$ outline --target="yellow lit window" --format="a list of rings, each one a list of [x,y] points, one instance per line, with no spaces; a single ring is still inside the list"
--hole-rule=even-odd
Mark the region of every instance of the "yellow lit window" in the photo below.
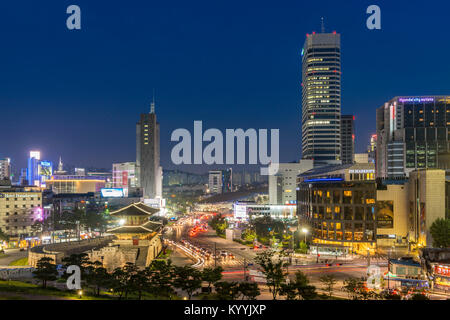
[[[347,191],[344,191],[344,196],[349,197],[353,196],[352,195],[352,191],[349,190],[345,190]]]
[[[366,200],[366,204],[374,204],[375,203],[375,199],[369,198],[367,199]]]

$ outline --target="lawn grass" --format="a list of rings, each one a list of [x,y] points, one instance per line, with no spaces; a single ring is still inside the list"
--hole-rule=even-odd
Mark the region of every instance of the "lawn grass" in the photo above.
[[[13,261],[8,265],[10,266],[28,266],[28,258],[26,257],[24,258],[23,258]]]

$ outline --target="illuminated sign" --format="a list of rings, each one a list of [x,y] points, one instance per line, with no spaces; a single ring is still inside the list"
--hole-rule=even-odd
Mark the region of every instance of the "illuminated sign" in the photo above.
[[[412,98],[400,98],[397,100],[401,103],[417,103],[430,102],[434,102],[435,100],[435,98],[433,97],[416,97]]]
[[[42,195],[39,193],[0,193],[0,198],[27,198],[36,197]]]
[[[234,217],[237,218],[247,218],[247,206],[243,205],[235,205],[234,208]]]
[[[450,267],[447,266],[437,265],[434,268],[434,272],[437,274],[445,276],[450,276]]]
[[[123,189],[121,188],[103,188],[100,190],[101,192],[102,197],[106,198],[107,197],[113,197],[117,198],[120,197],[124,197]]]
[[[350,168],[349,173],[375,173],[375,170],[373,169],[351,169]]]
[[[38,175],[45,177],[51,177],[53,172],[52,169],[52,163],[48,161],[39,161],[38,166]]]

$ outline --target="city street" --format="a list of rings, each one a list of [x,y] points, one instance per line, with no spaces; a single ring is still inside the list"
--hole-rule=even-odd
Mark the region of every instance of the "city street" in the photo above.
[[[0,256],[0,266],[7,266],[12,262],[16,261],[16,260],[24,258],[28,256],[28,251],[21,251],[18,249],[6,249],[5,252],[5,256]]]

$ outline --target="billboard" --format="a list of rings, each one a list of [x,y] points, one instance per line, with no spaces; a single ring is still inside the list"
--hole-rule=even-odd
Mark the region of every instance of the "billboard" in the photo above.
[[[38,175],[42,177],[50,178],[52,175],[52,163],[49,161],[39,161],[38,164]]]
[[[127,171],[123,171],[122,174],[122,185],[126,187],[127,185],[128,187],[128,173]]]
[[[393,201],[389,200],[391,201],[377,201],[376,203],[377,215],[377,227],[380,228],[393,228],[394,219],[393,208]]]
[[[240,219],[238,218],[246,219],[247,217],[247,206],[245,205],[235,205],[234,208],[234,218]]]
[[[121,188],[102,188],[100,191],[103,198],[112,197],[117,198],[124,197],[123,189]]]

